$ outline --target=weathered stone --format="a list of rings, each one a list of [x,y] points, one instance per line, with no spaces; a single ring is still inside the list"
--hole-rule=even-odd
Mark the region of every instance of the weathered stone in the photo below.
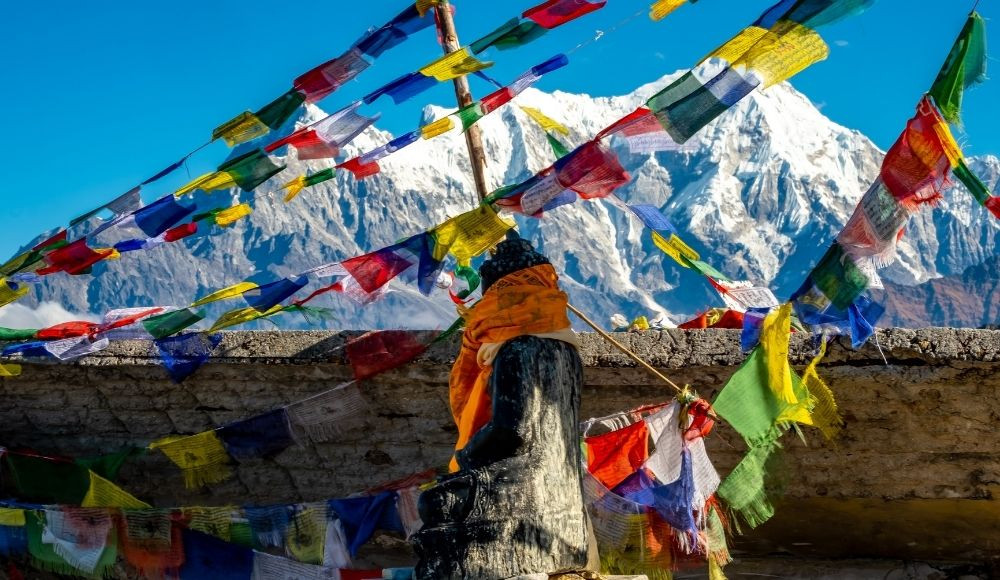
[[[580,486],[579,407],[584,372],[576,348],[564,342],[523,335],[506,343],[495,358],[489,384],[493,416],[456,455],[461,470],[446,477],[420,496],[419,509],[425,526],[412,539],[419,558],[415,576],[423,580],[475,578],[489,580],[585,568],[588,562],[587,523]],[[481,267],[485,291],[500,278],[519,270],[548,262],[528,242],[515,237],[501,244],[495,256]]]

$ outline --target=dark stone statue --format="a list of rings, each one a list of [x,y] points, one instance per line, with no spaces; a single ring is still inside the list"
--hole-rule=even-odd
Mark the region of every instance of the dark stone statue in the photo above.
[[[458,454],[462,470],[446,477],[420,497],[419,510],[425,525],[413,540],[420,560],[415,572],[419,579],[473,578],[479,580],[503,579],[522,575],[586,569],[588,561],[588,529],[581,491],[581,463],[578,426],[582,377],[581,359],[573,346],[561,341],[523,335],[506,343],[495,358],[490,383],[492,398],[492,418]],[[518,270],[549,262],[515,234],[499,245],[496,255],[481,267],[484,291],[501,278]]]

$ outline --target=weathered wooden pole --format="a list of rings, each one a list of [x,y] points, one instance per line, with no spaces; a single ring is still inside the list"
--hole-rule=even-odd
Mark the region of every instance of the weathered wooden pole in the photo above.
[[[485,173],[487,162],[483,147],[481,130],[477,125],[473,125],[465,133],[474,179],[479,201],[484,200],[491,190],[487,182]],[[445,54],[449,54],[457,51],[461,48],[448,0],[441,0],[436,7]],[[474,100],[467,78],[463,75],[453,79],[457,101],[460,108],[472,104]]]

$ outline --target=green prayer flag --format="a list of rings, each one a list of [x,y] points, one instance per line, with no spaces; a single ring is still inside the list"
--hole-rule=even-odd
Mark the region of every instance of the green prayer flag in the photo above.
[[[467,130],[480,119],[485,116],[482,106],[480,102],[476,102],[462,108],[456,113],[463,125],[463,130]]]
[[[953,173],[958,180],[963,183],[976,200],[982,205],[985,205],[990,198],[991,194],[988,188],[969,168],[966,164],[963,158],[957,167],[953,168]]]
[[[706,262],[699,260],[691,260],[681,256],[691,268],[705,276],[718,280],[727,281],[731,281],[731,279]]]
[[[509,21],[496,30],[471,44],[470,49],[474,54],[478,54],[491,46],[501,50],[517,48],[535,40],[547,33],[547,29],[530,20],[518,23],[518,18]]]
[[[306,187],[312,186],[332,179],[335,175],[335,168],[327,168],[311,175],[310,175],[305,178],[304,185]]]
[[[247,192],[251,192],[258,186],[285,169],[286,166],[279,166],[273,163],[265,152],[261,148],[232,159],[219,166],[218,171],[227,173],[240,188]]]
[[[454,321],[451,326],[435,338],[430,344],[432,345],[447,340],[465,327],[466,322],[464,318],[460,317]]]
[[[286,93],[272,102],[265,106],[255,113],[255,116],[272,130],[277,130],[292,116],[305,100],[304,96],[293,88]]]
[[[684,143],[709,122],[727,110],[729,106],[720,101],[692,72],[688,72],[676,81],[649,99],[647,105],[674,141],[678,143]]]
[[[984,81],[986,76],[986,39],[985,24],[979,13],[973,12],[969,17],[932,87],[929,92],[943,116],[949,122],[954,124],[959,123],[964,90],[974,84]]]
[[[204,313],[187,308],[150,317],[140,321],[144,327],[154,338],[158,339],[167,337],[177,333],[195,324],[204,318]]]
[[[238,545],[247,548],[255,548],[254,534],[249,521],[234,521],[230,523],[230,543]]]
[[[570,153],[569,149],[557,138],[549,132],[546,132],[547,140],[557,159],[560,159]]]
[[[752,529],[765,522],[774,515],[774,509],[768,498],[766,488],[766,464],[776,445],[772,443],[750,448],[747,454],[720,485],[717,493],[730,509],[740,514]]]
[[[6,464],[10,471],[12,481],[21,500],[74,505],[80,505],[89,490],[90,484],[90,475],[88,469],[69,460],[64,461],[9,453],[5,455]]]
[[[44,264],[42,258],[43,252],[36,250],[30,250],[17,256],[0,266],[0,276],[8,276],[20,272],[35,269],[36,265],[40,266]]]
[[[837,309],[844,310],[868,288],[870,281],[868,277],[844,251],[840,244],[834,243],[810,274],[814,283]]]
[[[38,329],[15,329],[0,327],[0,341],[18,341],[31,340],[35,338]]]
[[[114,453],[91,458],[77,458],[76,463],[81,466],[112,482],[116,480],[119,472],[125,461],[132,457],[144,455],[146,451],[146,448],[129,447]]]

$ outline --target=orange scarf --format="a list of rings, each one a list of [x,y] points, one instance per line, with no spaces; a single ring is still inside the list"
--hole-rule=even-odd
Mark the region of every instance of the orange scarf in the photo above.
[[[557,286],[558,278],[552,265],[544,264],[512,273],[496,282],[466,316],[467,323],[460,352],[450,374],[450,403],[459,434],[456,451],[464,448],[474,434],[491,420],[492,404],[489,387],[492,365],[482,365],[477,354],[484,343],[501,343],[523,335],[548,333],[570,328],[570,323],[567,314],[568,297]],[[450,467],[452,472],[459,471],[458,463],[453,456]]]

